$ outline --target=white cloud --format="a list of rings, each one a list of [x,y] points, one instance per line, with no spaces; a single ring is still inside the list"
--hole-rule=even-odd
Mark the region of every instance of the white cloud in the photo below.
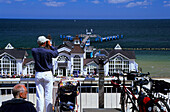
[[[59,7],[63,6],[67,3],[65,2],[59,2],[51,1],[49,2],[44,2],[44,3],[46,6]]]
[[[24,1],[26,0],[14,0],[18,2]]]
[[[169,1],[163,1],[163,3],[167,3]]]
[[[93,1],[92,2],[92,3],[97,4],[101,3],[100,2],[99,0],[95,0]]]
[[[131,1],[135,1],[133,0],[108,0],[108,3],[115,3],[113,4],[122,3],[126,3]]]
[[[170,5],[170,1],[163,1],[164,5],[164,7],[169,7]]]
[[[165,4],[164,6],[166,7],[170,7],[170,2],[169,4]]]
[[[77,0],[71,0],[71,2],[77,2]]]
[[[127,4],[126,7],[129,7],[127,8],[131,7],[140,6],[144,6],[145,9],[148,4],[149,6],[149,2],[146,1],[148,0],[146,0],[142,2],[132,2]]]
[[[6,3],[11,4],[12,2],[8,0],[6,2]]]
[[[4,3],[11,4],[13,2],[9,0],[0,0],[0,3]]]
[[[16,2],[21,2],[26,0],[0,0],[0,3],[5,3],[10,4]]]

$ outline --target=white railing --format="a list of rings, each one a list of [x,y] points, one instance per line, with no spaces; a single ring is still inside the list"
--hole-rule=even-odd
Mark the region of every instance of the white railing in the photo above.
[[[98,82],[98,78],[96,78],[92,80],[87,80],[84,78],[75,78],[75,80],[79,80],[80,84],[79,91],[80,89],[80,93],[77,97],[77,103],[79,106],[78,110],[80,111],[78,112],[82,112],[82,109],[85,108],[98,108],[98,86],[80,86],[85,82],[89,84],[97,84]],[[36,105],[36,96],[35,91],[36,93],[35,87],[29,87],[29,84],[35,84],[34,78],[19,78],[11,79],[5,78],[7,79],[0,79],[0,84],[9,84],[24,83],[26,86],[28,90],[28,95],[27,100],[31,101],[32,102]],[[105,86],[104,101],[104,108],[120,108],[120,103],[119,105],[120,99],[120,93],[118,93],[117,88],[116,90],[115,88],[113,93],[113,88],[110,84],[110,86]],[[12,91],[13,87],[0,87],[0,107],[2,103],[2,102],[10,99],[13,98],[12,93]],[[55,85],[54,83],[53,101],[54,99],[53,103],[55,103],[56,93],[58,86],[57,88],[57,84]],[[105,84],[109,84],[113,78],[105,78]],[[57,83],[62,79],[60,78],[56,78],[54,79],[55,83]],[[170,93],[168,93],[166,97],[168,97],[169,100],[170,98]],[[169,101],[168,103],[170,103]],[[87,90],[89,91],[86,91]]]

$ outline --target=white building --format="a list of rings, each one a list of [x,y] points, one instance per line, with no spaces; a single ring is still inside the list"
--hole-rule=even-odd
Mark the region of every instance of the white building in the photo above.
[[[23,50],[18,50],[13,48],[15,47],[11,47],[13,46],[9,43],[5,48],[5,49],[0,50],[0,74],[3,75],[7,75],[11,76],[13,74],[22,74],[23,70],[22,64],[23,64],[25,57],[26,59],[27,53],[27,52]]]
[[[98,64],[94,61],[97,54],[104,54],[106,55],[106,59],[104,67],[104,71],[105,75],[111,74],[113,73],[120,72],[124,69],[126,72],[137,71],[138,71],[138,65],[135,61],[135,55],[134,51],[127,51],[122,49],[118,43],[114,49],[110,51],[106,51],[105,49],[97,49],[97,50],[91,46],[82,46],[80,39],[76,36],[73,41],[73,43],[65,39],[62,45],[58,46],[58,50],[59,54],[58,57],[53,59],[53,74],[57,75],[58,76],[68,76],[75,73],[78,74],[84,75],[91,74],[98,74]],[[8,75],[16,74],[31,75],[35,74],[34,67],[34,60],[32,59],[26,58],[27,54],[26,51],[22,50],[18,50],[14,49],[11,45],[8,44],[6,48],[2,50],[0,50],[0,68],[1,74],[10,74]]]
[[[104,70],[105,74],[106,75],[114,73],[120,72],[123,70],[127,72],[136,71],[138,71],[138,65],[135,61],[135,55],[134,51],[128,51],[122,50],[122,49],[118,43],[115,48],[111,51],[109,52],[104,49],[99,49],[97,50],[91,46],[87,46],[83,47],[79,44],[81,43],[79,38],[76,36],[72,43],[69,41],[64,40],[63,44],[58,47],[59,56],[55,59],[53,60],[55,70],[54,68],[53,73],[59,76],[67,76],[74,73],[78,73],[82,75],[84,75],[98,73],[98,64],[94,61],[97,54],[105,54],[107,58],[105,62]]]

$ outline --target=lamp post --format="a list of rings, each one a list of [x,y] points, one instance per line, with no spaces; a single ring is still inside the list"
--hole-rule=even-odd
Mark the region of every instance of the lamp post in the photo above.
[[[98,60],[99,68],[99,108],[104,108],[104,62],[106,58],[106,55],[102,54],[100,54],[96,56],[97,62]]]

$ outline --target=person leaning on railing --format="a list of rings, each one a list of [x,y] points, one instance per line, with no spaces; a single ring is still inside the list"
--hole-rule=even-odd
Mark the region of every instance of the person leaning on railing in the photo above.
[[[52,58],[56,58],[58,55],[58,53],[57,48],[53,47],[51,44],[49,39],[45,39],[47,38],[44,36],[39,36],[37,42],[39,46],[38,48],[33,48],[32,51],[32,55],[34,59],[35,63],[35,68],[36,72],[35,77],[36,89],[37,107],[37,111],[39,112],[43,112],[44,108],[44,100],[45,100],[46,112],[52,112],[52,98],[53,82],[52,67],[53,69],[52,62]],[[44,98],[45,95],[45,99]]]
[[[35,108],[33,103],[30,102],[25,100],[27,97],[27,88],[22,84],[18,84],[14,86],[13,90],[13,94],[14,98],[10,100],[3,102],[2,101],[2,106],[0,108],[0,112],[37,112]]]

